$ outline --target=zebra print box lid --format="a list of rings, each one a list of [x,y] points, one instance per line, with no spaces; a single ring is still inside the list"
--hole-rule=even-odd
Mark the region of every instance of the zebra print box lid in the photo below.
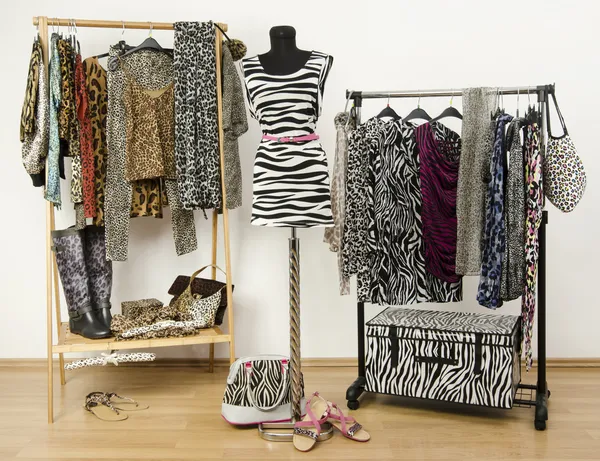
[[[401,338],[424,339],[460,342],[475,342],[476,335],[483,337],[483,344],[512,345],[518,333],[517,326],[520,318],[518,316],[438,311],[432,311],[394,307],[388,307],[367,323],[367,336],[389,337],[394,336]]]

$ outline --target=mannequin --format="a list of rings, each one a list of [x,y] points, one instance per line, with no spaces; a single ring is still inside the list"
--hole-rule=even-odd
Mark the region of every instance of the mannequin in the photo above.
[[[264,69],[268,74],[275,75],[286,75],[294,73],[303,67],[307,62],[311,55],[311,51],[302,50],[297,47],[296,42],[296,32],[295,27],[284,25],[272,27],[269,32],[271,45],[271,49],[266,53],[258,55],[259,60]],[[327,76],[326,74],[322,84],[324,84]],[[333,56],[330,61],[333,63]],[[330,72],[328,68],[326,73]]]

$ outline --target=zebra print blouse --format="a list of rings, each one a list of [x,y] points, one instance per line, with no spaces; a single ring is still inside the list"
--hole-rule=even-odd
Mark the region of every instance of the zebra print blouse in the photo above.
[[[445,282],[426,271],[422,220],[421,215],[422,205],[419,152],[414,126],[401,120],[387,122],[373,117],[358,128],[349,136],[348,171],[346,194],[346,216],[343,239],[344,275],[357,275],[357,295],[359,301],[395,305],[405,305],[423,302],[453,302],[462,300],[462,281]]]

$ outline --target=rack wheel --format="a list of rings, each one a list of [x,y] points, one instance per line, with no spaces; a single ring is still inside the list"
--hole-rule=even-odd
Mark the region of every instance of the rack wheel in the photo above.
[[[358,409],[360,405],[358,400],[348,400],[347,405],[350,410],[356,410]]]
[[[535,429],[539,431],[543,431],[546,430],[546,421],[542,420],[535,420],[534,423]]]

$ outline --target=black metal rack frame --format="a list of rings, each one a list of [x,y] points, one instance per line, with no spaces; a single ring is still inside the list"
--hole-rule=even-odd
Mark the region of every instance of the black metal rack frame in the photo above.
[[[514,401],[515,406],[535,406],[535,412],[534,425],[537,430],[545,430],[548,417],[548,399],[550,395],[547,384],[546,370],[546,227],[548,220],[548,214],[544,209],[539,232],[539,253],[537,283],[537,331],[538,335],[537,384],[533,385],[520,383],[517,397]],[[462,96],[463,89],[444,89],[442,90],[415,90],[378,92],[346,90],[346,97],[353,100],[357,124],[360,122],[362,103],[363,99],[441,97]],[[365,321],[364,302],[357,302],[358,360],[358,377],[347,390],[346,397],[350,409],[358,409],[359,405],[358,399],[365,390],[366,379],[365,366]],[[548,95],[554,91],[554,85],[539,85],[541,86],[501,87],[497,89],[499,95],[537,94],[539,114],[542,114],[540,127],[542,155],[545,154],[546,133],[545,106],[548,100]]]

